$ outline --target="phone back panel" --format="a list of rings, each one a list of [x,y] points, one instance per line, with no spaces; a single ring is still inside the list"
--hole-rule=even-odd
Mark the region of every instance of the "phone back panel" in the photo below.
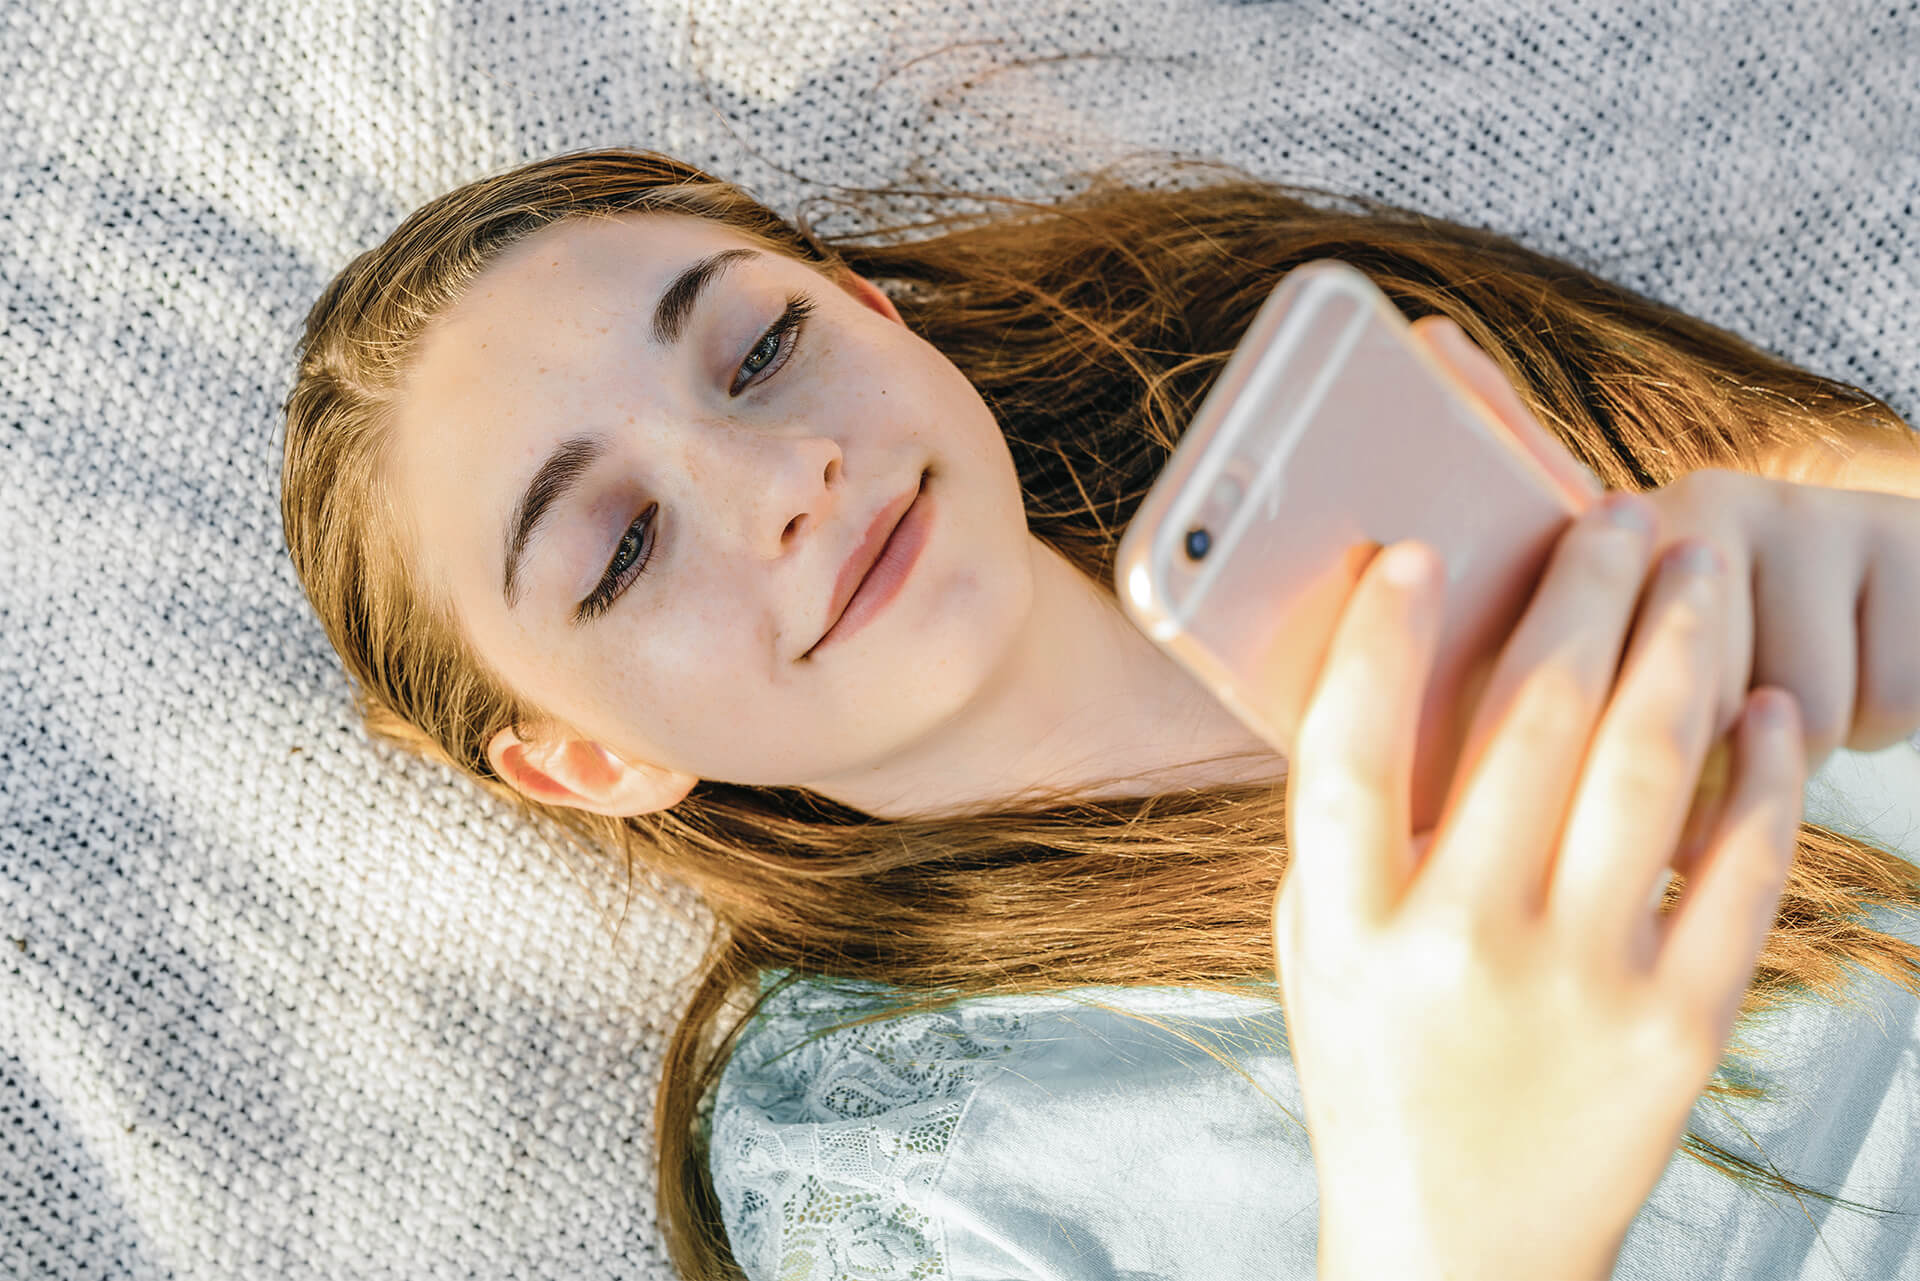
[[[1382,546],[1413,537],[1435,548],[1446,564],[1446,603],[1416,751],[1414,831],[1436,817],[1479,684],[1526,605],[1565,522],[1595,499],[1599,487],[1557,441],[1531,442],[1515,436],[1415,337],[1401,313],[1361,272],[1328,259],[1290,272],[1260,310],[1122,538],[1116,563],[1117,592],[1129,618],[1206,684],[1242,722],[1284,753],[1299,729],[1285,709],[1303,710],[1343,607],[1371,556]],[[1194,531],[1203,531],[1205,554],[1195,558]]]

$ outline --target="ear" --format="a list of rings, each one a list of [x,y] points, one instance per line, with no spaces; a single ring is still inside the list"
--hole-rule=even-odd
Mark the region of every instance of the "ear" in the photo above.
[[[900,324],[905,324],[897,309],[889,297],[869,280],[855,273],[849,272],[843,286],[848,292],[868,306]]]
[[[611,816],[628,816],[661,811],[681,801],[700,780],[695,776],[645,763],[629,763],[594,741],[577,738],[523,739],[510,727],[497,732],[486,751],[495,771],[523,794],[541,803],[571,807]]]

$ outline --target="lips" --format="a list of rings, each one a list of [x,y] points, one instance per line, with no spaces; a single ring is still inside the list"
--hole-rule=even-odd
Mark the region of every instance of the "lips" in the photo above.
[[[915,487],[891,502],[872,519],[861,542],[847,558],[837,576],[826,616],[829,621],[820,634],[821,640],[838,623],[848,604],[878,560],[892,534],[919,494],[922,478],[916,478]]]

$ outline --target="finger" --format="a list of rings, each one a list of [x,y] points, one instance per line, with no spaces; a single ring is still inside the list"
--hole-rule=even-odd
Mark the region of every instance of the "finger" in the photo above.
[[[1715,743],[1730,735],[1740,721],[1751,689],[1761,682],[1754,677],[1756,614],[1753,583],[1758,576],[1749,545],[1736,535],[1728,542],[1717,543],[1726,559],[1726,571],[1723,577],[1724,621],[1713,722]]]
[[[1741,712],[1737,712],[1733,729],[1715,740],[1703,762],[1677,847],[1671,860],[1671,872],[1686,877],[1693,876],[1699,858],[1716,831],[1732,788],[1738,718]],[[1663,878],[1655,896],[1655,902],[1665,889],[1670,876]]]
[[[1758,617],[1754,594],[1755,582],[1762,577],[1761,561],[1770,548],[1781,542],[1777,494],[1788,487],[1786,482],[1771,481],[1722,468],[1707,467],[1688,471],[1649,495],[1661,515],[1662,538],[1655,543],[1656,559],[1679,537],[1667,541],[1665,533],[1672,517],[1684,533],[1711,539],[1727,557],[1727,612],[1715,718],[1716,740],[1732,731],[1741,717],[1750,690],[1754,685],[1755,633]],[[1765,573],[1777,577],[1781,567],[1768,563]],[[1769,623],[1768,631],[1779,631],[1777,623]]]
[[[1773,922],[1795,850],[1803,811],[1806,763],[1795,701],[1786,691],[1770,688],[1754,691],[1738,733],[1739,776],[1725,814],[1699,870],[1674,909],[1658,919],[1649,917],[1645,936],[1656,985],[1674,998],[1715,1047],[1723,1047]],[[1781,720],[1770,723],[1764,713],[1776,707]]]
[[[1385,920],[1411,871],[1409,822],[1412,764],[1420,710],[1436,644],[1442,585],[1437,554],[1424,545],[1407,540],[1378,555],[1363,574],[1343,612],[1303,718],[1287,776],[1288,874],[1297,923],[1375,925]],[[1412,569],[1415,583],[1395,582],[1396,570]]]
[[[1866,573],[1865,558],[1849,521],[1819,519],[1841,495],[1811,487],[1786,485],[1783,501],[1805,515],[1788,514],[1799,535],[1794,546],[1771,555],[1765,550],[1754,588],[1754,616],[1762,620],[1792,620],[1795,625],[1758,628],[1751,685],[1783,688],[1794,694],[1810,756],[1822,757],[1845,742],[1851,734],[1859,677],[1858,604]]]
[[[1617,956],[1629,945],[1646,914],[1649,897],[1675,853],[1712,737],[1723,618],[1724,559],[1713,544],[1689,538],[1670,550],[1657,567],[1642,614],[1580,780],[1548,889],[1547,912],[1551,920],[1591,956]]]
[[[1647,512],[1651,505],[1636,495],[1622,494],[1580,516],[1562,533],[1526,611],[1504,647],[1474,711],[1443,807],[1430,876],[1420,891],[1497,916],[1532,915],[1543,895],[1547,864],[1558,838],[1590,739],[1608,698],[1646,571],[1652,532],[1614,522],[1615,505]]]
[[[1695,863],[1717,826],[1733,784],[1734,736],[1746,706],[1752,682],[1754,633],[1753,562],[1743,549],[1747,544],[1736,536],[1731,552],[1726,544],[1717,544],[1728,563],[1722,578],[1723,620],[1717,686],[1719,692],[1711,710],[1711,746],[1700,772],[1670,869],[1680,875],[1691,877]]]
[[[1920,636],[1920,594],[1911,586],[1920,580],[1920,537],[1876,539],[1864,548],[1869,568],[1858,602],[1858,690],[1851,730],[1843,745],[1852,751],[1877,752],[1913,735],[1920,726],[1920,664],[1913,661],[1914,636]],[[1889,508],[1890,522],[1911,513],[1906,528],[1913,529],[1920,505],[1891,494],[1888,501],[1906,504],[1904,512]]]

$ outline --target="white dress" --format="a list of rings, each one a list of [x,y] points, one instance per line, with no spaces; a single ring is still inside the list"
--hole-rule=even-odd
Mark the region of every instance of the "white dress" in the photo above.
[[[813,978],[777,995],[743,1034],[713,1094],[711,1166],[734,1252],[753,1281],[841,1278],[1310,1279],[1315,1275],[1317,1189],[1281,1012],[1273,1002],[1172,988],[1085,988],[1061,995],[973,998],[940,1013],[905,1016],[806,1040],[816,1030],[860,1013],[882,988]],[[1615,1278],[1920,1280],[1920,1011],[1914,998],[1878,975],[1861,976],[1865,1013],[1813,999],[1776,1014],[1750,1033],[1765,1101],[1697,1104],[1690,1128],[1807,1186],[1901,1213],[1885,1216],[1743,1187],[1679,1152],[1634,1222],[1616,1266]],[[1807,819],[1866,837],[1915,861],[1920,814],[1920,754],[1907,742],[1874,754],[1837,751],[1807,786]],[[1907,939],[1920,939],[1915,912],[1877,909],[1872,922]],[[1206,1049],[1222,1050],[1246,1075],[1220,1065]]]

